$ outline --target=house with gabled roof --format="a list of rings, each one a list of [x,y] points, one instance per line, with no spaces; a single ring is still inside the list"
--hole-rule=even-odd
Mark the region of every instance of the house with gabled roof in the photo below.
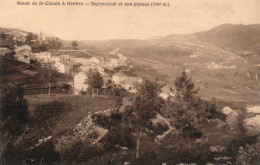
[[[40,62],[46,63],[52,58],[51,53],[47,52],[42,52],[38,53],[35,53],[35,57],[39,63]]]
[[[134,88],[135,83],[141,83],[142,81],[142,79],[138,77],[134,77],[128,76],[125,74],[121,72],[117,73],[112,76],[112,81],[116,84],[120,85],[121,86],[125,89],[131,92],[136,92]]]
[[[85,82],[87,78],[87,74],[84,72],[81,72],[77,73],[74,77],[74,93],[77,94],[78,94],[82,91],[87,91],[88,86]]]
[[[135,85],[135,84],[140,83],[142,83],[142,79],[138,77],[127,77],[126,80],[125,80],[121,82],[120,83],[120,84],[122,87],[130,92],[134,93],[136,92]]]
[[[70,63],[58,61],[54,63],[54,67],[56,68],[58,72],[63,73],[70,73],[71,68],[72,70],[72,65],[71,67]]]
[[[8,48],[0,48],[0,56],[5,56],[7,54],[12,52],[12,50]]]
[[[60,50],[58,51],[60,55],[69,55],[71,59],[72,58],[88,58],[92,57],[88,54],[91,54],[85,50]]]
[[[166,86],[165,84],[165,86],[161,88],[161,94],[160,92],[159,96],[166,100],[170,97],[175,97],[176,93],[175,92],[175,87],[172,85],[167,84]]]
[[[119,72],[115,74],[112,76],[112,81],[116,82],[114,83],[117,84],[121,84],[119,83],[127,79],[127,75],[121,72]]]

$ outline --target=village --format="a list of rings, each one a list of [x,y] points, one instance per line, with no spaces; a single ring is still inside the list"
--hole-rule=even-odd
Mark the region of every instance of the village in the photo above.
[[[72,86],[74,95],[86,92],[88,89],[88,85],[86,82],[87,78],[87,74],[90,69],[98,71],[102,77],[105,85],[101,88],[106,88],[106,83],[110,80],[117,85],[132,93],[136,92],[134,88],[134,84],[142,82],[142,78],[129,75],[130,74],[126,74],[131,71],[135,66],[131,63],[129,59],[119,52],[119,49],[115,49],[107,53],[107,56],[95,56],[91,54],[88,50],[84,49],[79,49],[67,44],[66,49],[50,49],[42,51],[33,52],[32,47],[28,44],[24,44],[28,38],[28,34],[24,33],[20,31],[12,30],[7,34],[14,37],[9,40],[13,40],[15,44],[12,47],[12,43],[1,43],[0,51],[0,55],[4,57],[8,57],[8,54],[13,54],[14,58],[19,61],[25,63],[35,65],[39,65],[43,67],[48,67],[49,64],[51,67],[60,73],[72,76],[73,80],[67,83]],[[47,44],[58,41],[61,42],[56,36],[41,33],[36,37],[32,37],[29,43],[34,43]],[[170,96],[174,95],[171,85],[165,85],[162,89],[161,97],[166,99]]]

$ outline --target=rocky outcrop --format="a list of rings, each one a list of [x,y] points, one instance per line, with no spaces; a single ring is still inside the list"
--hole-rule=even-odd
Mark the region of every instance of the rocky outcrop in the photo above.
[[[260,106],[249,106],[251,107],[247,107],[247,119],[244,120],[244,126],[246,129],[248,133],[249,134],[255,136],[259,136],[260,134]]]
[[[226,120],[231,129],[237,126],[238,124],[238,119],[237,121],[238,117],[238,113],[233,110],[232,109],[228,107],[224,107],[222,110],[222,111],[226,116],[227,114],[227,120]]]
[[[260,134],[260,115],[256,115],[256,116],[249,118],[244,121],[245,123],[244,125],[248,133],[248,134],[256,136],[259,136]]]

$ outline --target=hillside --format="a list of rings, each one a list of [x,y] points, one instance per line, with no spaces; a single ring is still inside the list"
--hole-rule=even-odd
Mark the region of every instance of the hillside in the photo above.
[[[140,77],[146,77],[150,79],[159,78],[159,81],[164,84],[173,83],[177,75],[184,69],[189,73],[200,89],[200,95],[206,99],[216,98],[220,100],[227,101],[259,102],[259,93],[260,89],[258,76],[260,76],[259,67],[258,68],[259,61],[257,57],[248,58],[237,53],[247,51],[254,50],[258,42],[258,25],[222,25],[208,31],[189,35],[172,35],[158,39],[136,40],[117,40],[80,42],[80,46],[90,46],[94,47],[96,51],[101,52],[104,56],[108,56],[111,51],[117,49],[131,61],[135,65],[139,67],[132,73]],[[247,41],[244,40],[247,35]],[[223,34],[218,34],[223,32]]]
[[[225,49],[236,53],[239,54],[245,54],[249,53],[256,54],[260,55],[260,24],[246,25],[239,25],[223,24],[207,31],[196,33],[194,35],[198,40],[202,41],[207,42]]]
[[[259,55],[260,53],[260,24],[244,25],[238,24],[240,25],[225,24],[223,24],[218,26],[207,31],[198,32],[193,34],[187,35],[170,35],[164,38],[166,39],[170,39],[183,38],[196,40],[208,43],[219,47],[237,54],[242,55],[249,55],[247,54],[255,55],[255,54]]]

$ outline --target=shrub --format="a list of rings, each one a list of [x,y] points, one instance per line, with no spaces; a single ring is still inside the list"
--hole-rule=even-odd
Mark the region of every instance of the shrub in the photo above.
[[[1,89],[1,102],[0,106],[1,114],[1,121],[3,121],[9,118],[10,117],[18,119],[22,122],[25,123],[27,119],[28,114],[28,107],[27,100],[23,98],[24,92],[21,84],[8,84],[10,85],[3,86]]]
[[[153,130],[156,135],[160,135],[164,133],[164,132],[169,130],[169,126],[168,125],[164,125],[160,123],[156,123],[158,124],[152,126],[151,129]]]
[[[6,86],[2,86],[1,91],[1,98],[0,111],[1,115],[0,130],[1,134],[0,135],[0,157],[4,162],[2,163],[7,163],[14,160],[13,153],[15,153],[16,149],[15,143],[16,143],[25,131],[25,127],[26,123],[28,120],[28,107],[26,99],[23,98],[24,93],[22,88],[20,84],[10,84]]]
[[[52,121],[57,120],[57,116],[58,117],[63,113],[71,109],[72,108],[70,104],[64,102],[58,101],[54,101],[47,103],[39,105],[38,105],[33,113],[35,121],[37,121],[38,124],[43,123],[41,124],[46,124],[46,122],[52,120]]]
[[[184,138],[181,136],[171,136],[164,142],[163,143],[164,149],[163,149],[165,157],[165,161],[170,164],[185,163],[192,163],[196,162],[198,164],[205,164],[210,161],[211,158],[209,144],[206,142],[196,142],[195,140],[188,138]]]
[[[95,125],[92,121],[91,117],[89,115],[85,118],[78,124],[74,130],[67,132],[63,134],[59,137],[55,146],[55,151],[59,153],[62,159],[68,161],[85,161],[97,155],[101,155],[101,154],[104,150],[102,145],[98,142],[107,132],[108,131],[104,129]]]
[[[131,127],[128,123],[128,119],[127,118],[125,113],[120,113],[116,110],[112,110],[110,115],[108,116],[105,115],[101,113],[92,115],[92,118],[96,124],[108,129],[109,130],[107,134],[101,139],[101,142],[103,142],[107,148],[114,147],[115,145],[119,145],[132,148],[135,144],[132,134],[133,131]],[[130,115],[126,115],[129,117],[130,117]]]
[[[249,145],[248,144],[243,147],[239,147],[239,152],[236,163],[239,165],[256,165],[260,163],[260,143],[255,143],[257,144]]]

